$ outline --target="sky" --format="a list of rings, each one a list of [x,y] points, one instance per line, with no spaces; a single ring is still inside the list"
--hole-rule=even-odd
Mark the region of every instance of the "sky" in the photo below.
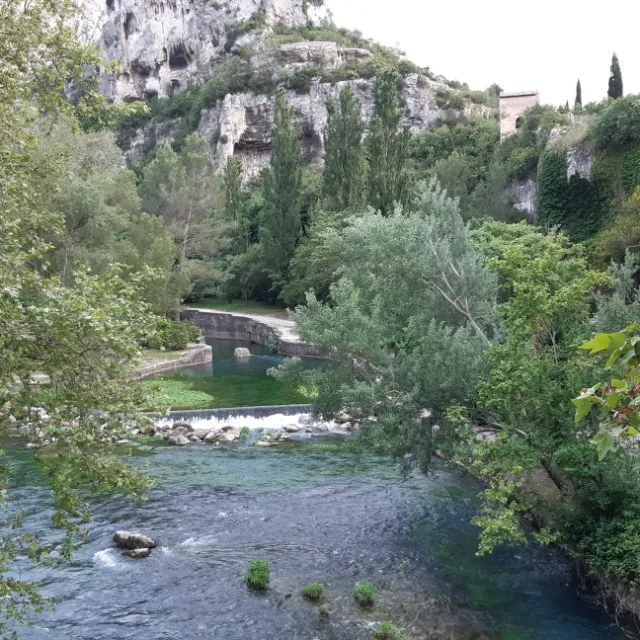
[[[609,0],[605,2],[558,0],[537,0],[518,3],[508,0],[326,0],[337,26],[360,30],[365,36],[389,46],[398,46],[414,62],[450,79],[468,83],[472,89],[484,89],[496,82],[506,91],[539,89],[542,103],[558,105],[574,101],[576,80],[581,79],[583,104],[606,97],[612,52],[616,52],[620,61],[625,94],[640,93],[640,2],[636,0]]]

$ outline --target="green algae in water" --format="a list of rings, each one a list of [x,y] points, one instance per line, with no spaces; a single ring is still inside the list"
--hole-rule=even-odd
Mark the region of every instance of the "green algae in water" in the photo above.
[[[511,596],[501,589],[495,587],[484,585],[473,584],[469,586],[469,590],[472,602],[477,605],[492,607],[497,607],[509,604],[512,600]]]
[[[267,406],[297,404],[307,404],[310,398],[292,384],[261,373],[228,373],[230,374],[210,375],[180,374],[173,377],[143,381],[137,384],[152,393],[150,410],[168,406],[173,410],[228,408],[250,406]]]

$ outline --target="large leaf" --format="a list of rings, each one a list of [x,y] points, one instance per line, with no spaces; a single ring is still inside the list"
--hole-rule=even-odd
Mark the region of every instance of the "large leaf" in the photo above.
[[[576,407],[575,422],[578,423],[582,421],[591,411],[592,407],[596,404],[601,404],[602,400],[596,396],[592,395],[587,396],[581,396],[578,398],[572,400],[572,401]]]
[[[590,350],[591,355],[608,349],[611,343],[611,339],[610,334],[601,333],[597,334],[590,340],[581,345],[580,349],[586,349]],[[623,336],[624,341],[624,333]]]
[[[596,445],[596,448],[598,455],[599,460],[602,460],[607,454],[610,451],[614,448],[615,444],[614,438],[610,433],[606,432],[600,432],[596,434],[592,440],[592,443]]]

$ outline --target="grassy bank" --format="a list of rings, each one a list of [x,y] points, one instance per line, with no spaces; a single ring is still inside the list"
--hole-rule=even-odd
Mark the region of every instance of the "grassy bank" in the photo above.
[[[245,406],[300,404],[309,402],[309,398],[290,384],[262,374],[251,375],[243,373],[214,376],[180,375],[169,378],[142,381],[138,383],[141,387],[150,392],[149,406],[145,407],[146,410],[155,410],[168,407],[174,410],[227,408]]]

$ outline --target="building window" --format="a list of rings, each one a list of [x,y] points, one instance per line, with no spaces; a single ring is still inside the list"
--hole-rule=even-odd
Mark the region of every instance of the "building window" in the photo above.
[[[519,116],[516,120],[515,125],[516,129],[520,129],[524,122],[524,118],[521,116]]]

